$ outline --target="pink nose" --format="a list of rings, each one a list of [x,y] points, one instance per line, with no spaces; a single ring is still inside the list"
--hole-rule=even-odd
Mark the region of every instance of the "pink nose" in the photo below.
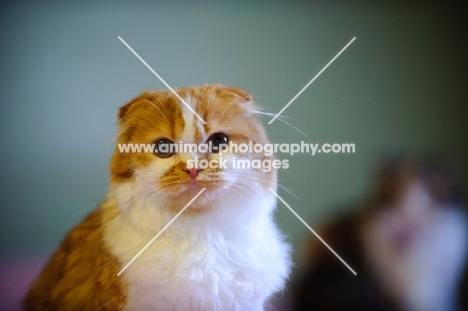
[[[184,171],[188,173],[189,174],[190,174],[191,179],[196,179],[196,176],[197,178],[199,171],[200,173],[201,169],[193,168],[189,169],[185,169]]]

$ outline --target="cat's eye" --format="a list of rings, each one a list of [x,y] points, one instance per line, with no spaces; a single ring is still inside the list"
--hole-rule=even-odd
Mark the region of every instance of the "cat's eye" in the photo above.
[[[169,139],[166,138],[162,138],[157,140],[154,142],[154,148],[153,150],[154,154],[161,158],[167,158],[175,154],[174,142]]]
[[[210,146],[210,152],[215,153],[219,152],[222,147],[222,145],[227,145],[229,141],[229,139],[227,135],[223,133],[214,133],[208,138],[207,142]]]

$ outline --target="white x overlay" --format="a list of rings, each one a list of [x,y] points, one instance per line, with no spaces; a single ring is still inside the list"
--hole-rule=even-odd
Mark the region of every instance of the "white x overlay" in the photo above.
[[[165,227],[160,230],[143,248],[138,254],[133,257],[133,259],[116,275],[120,276],[141,254],[145,250],[172,224],[172,222],[176,220],[195,200],[207,188],[203,188],[184,208],[175,215],[173,219],[167,223]],[[273,189],[271,189],[270,187],[269,190],[293,213],[316,237],[340,260],[354,275],[358,275],[323,239],[287,204]],[[118,38],[141,62],[186,106],[192,112],[205,124],[207,123],[178,95],[176,91],[159,76],[120,36]],[[268,124],[270,124],[298,97],[299,97],[302,92],[325,70],[356,38],[355,36],[320,72],[285,106]]]

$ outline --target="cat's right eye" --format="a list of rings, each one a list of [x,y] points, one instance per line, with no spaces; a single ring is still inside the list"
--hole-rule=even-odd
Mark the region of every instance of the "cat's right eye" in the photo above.
[[[175,154],[174,142],[169,139],[166,138],[162,138],[157,140],[154,142],[154,148],[153,150],[154,154],[161,158],[167,158]]]

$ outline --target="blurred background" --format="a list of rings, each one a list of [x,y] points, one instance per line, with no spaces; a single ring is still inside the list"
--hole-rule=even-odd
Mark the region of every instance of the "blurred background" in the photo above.
[[[255,2],[175,2],[168,4],[161,1],[133,2],[45,2],[22,1],[14,4],[1,3],[0,11],[0,253],[2,272],[0,301],[22,286],[17,273],[24,273],[26,278],[39,268],[46,256],[55,249],[66,232],[105,197],[108,186],[108,165],[113,146],[117,109],[147,88],[165,89],[163,84],[117,39],[119,35],[158,73],[173,87],[219,82],[248,90],[266,111],[276,113],[312,79],[354,36],[358,38],[283,114],[286,120],[307,134],[308,138],[277,120],[268,126],[269,117],[263,120],[272,142],[355,143],[355,154],[296,155],[289,157],[290,169],[279,171],[279,182],[292,191],[300,200],[280,189],[279,193],[312,227],[327,218],[347,211],[344,203],[359,201],[368,192],[370,176],[378,159],[384,154],[442,152],[457,156],[466,172],[468,165],[468,133],[466,129],[468,100],[466,81],[468,47],[465,23],[466,12],[453,3],[347,1]],[[311,233],[280,203],[277,214],[278,222],[294,247],[294,258],[299,265],[302,245]]]

